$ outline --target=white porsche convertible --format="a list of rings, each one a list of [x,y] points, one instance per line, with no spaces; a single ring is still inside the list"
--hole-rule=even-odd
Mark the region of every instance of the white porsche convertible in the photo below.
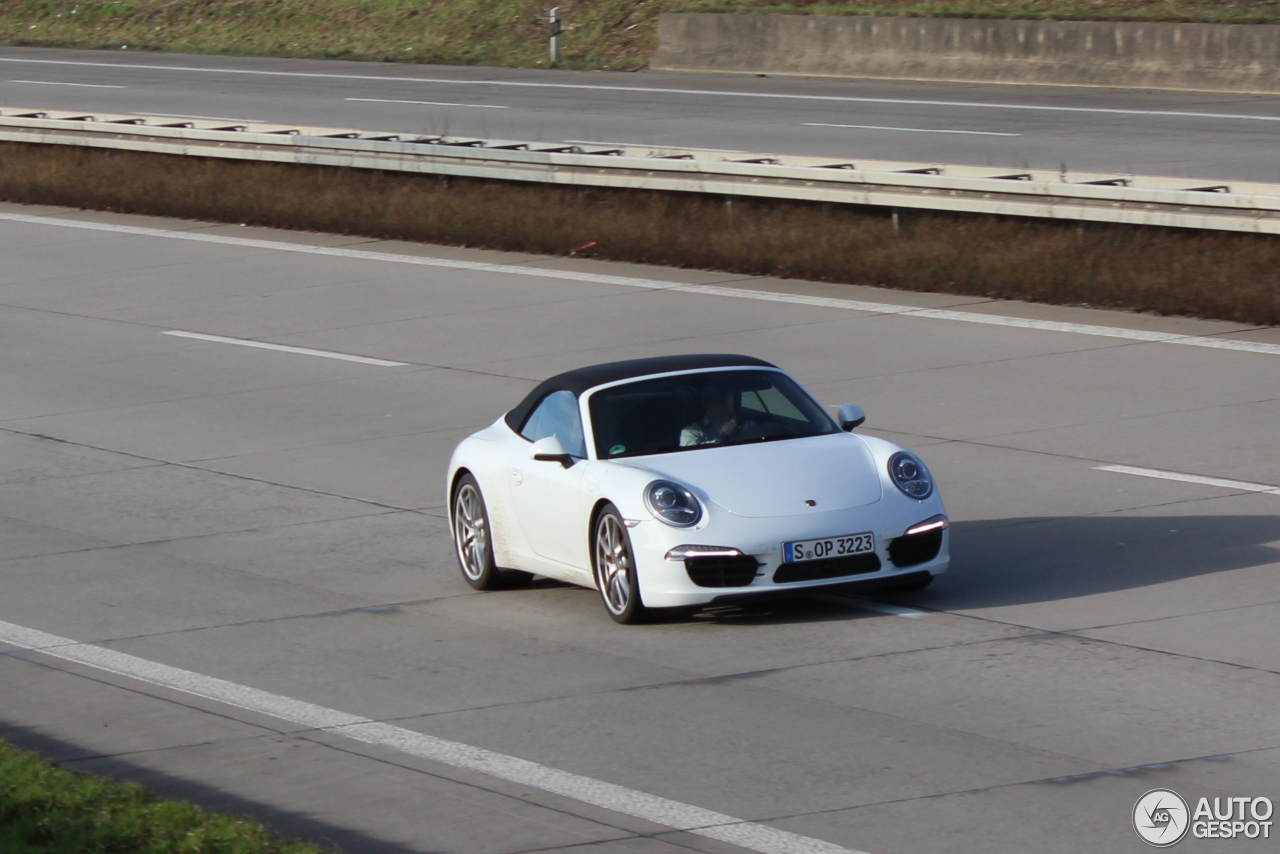
[[[728,354],[651,358],[582,368],[547,379],[497,422],[460,442],[451,459],[447,485],[452,532],[463,577],[481,590],[524,584],[535,574],[597,589],[609,616],[619,623],[641,622],[652,609],[688,608],[838,585],[874,588],[921,588],[948,567],[948,519],[929,472],[915,455],[889,442],[850,432],[865,420],[859,407],[844,403],[834,419],[782,369],[755,358]]]

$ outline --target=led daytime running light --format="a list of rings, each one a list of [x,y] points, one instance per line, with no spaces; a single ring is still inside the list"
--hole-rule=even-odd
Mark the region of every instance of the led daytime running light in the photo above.
[[[718,546],[692,545],[680,545],[668,551],[665,556],[666,561],[683,561],[689,558],[702,557],[740,557],[744,553],[735,548]]]
[[[950,525],[948,519],[942,515],[938,515],[919,523],[907,529],[905,533],[906,536],[913,536],[947,528]]]

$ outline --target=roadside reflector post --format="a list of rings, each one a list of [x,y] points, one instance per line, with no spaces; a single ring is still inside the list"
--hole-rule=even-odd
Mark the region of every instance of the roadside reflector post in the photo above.
[[[550,34],[549,45],[550,63],[553,65],[558,64],[560,57],[559,39],[562,29],[561,19],[559,13],[559,7],[553,7],[550,11],[549,15],[550,21]]]

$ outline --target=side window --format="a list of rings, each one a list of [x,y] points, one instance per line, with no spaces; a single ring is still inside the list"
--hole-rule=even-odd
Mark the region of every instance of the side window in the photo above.
[[[579,457],[586,457],[584,438],[577,398],[571,391],[560,390],[547,395],[532,412],[520,432],[527,440],[534,441],[550,436],[556,436],[569,454]]]

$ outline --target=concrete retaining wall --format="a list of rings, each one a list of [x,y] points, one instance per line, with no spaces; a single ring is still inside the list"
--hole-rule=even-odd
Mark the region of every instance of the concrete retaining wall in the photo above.
[[[672,13],[660,16],[660,45],[650,65],[656,70],[741,72],[792,75],[1072,85],[1280,94],[1280,26],[1109,22],[1080,22],[839,16]]]

